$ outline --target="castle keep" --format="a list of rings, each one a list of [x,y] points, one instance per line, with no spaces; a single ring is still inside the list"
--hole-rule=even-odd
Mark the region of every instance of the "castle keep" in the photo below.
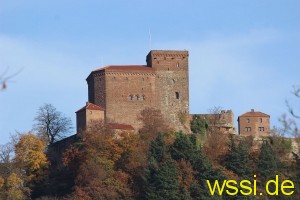
[[[91,72],[87,78],[88,90],[88,102],[86,106],[76,112],[77,116],[77,132],[83,130],[94,120],[102,120],[106,123],[114,124],[117,127],[131,126],[136,130],[141,127],[141,122],[137,119],[141,111],[147,107],[149,107],[161,110],[164,117],[167,122],[176,129],[181,126],[179,119],[179,114],[189,114],[189,90],[188,67],[188,58],[189,56],[188,51],[153,50],[146,56],[146,65],[139,65],[111,66],[104,67]]]

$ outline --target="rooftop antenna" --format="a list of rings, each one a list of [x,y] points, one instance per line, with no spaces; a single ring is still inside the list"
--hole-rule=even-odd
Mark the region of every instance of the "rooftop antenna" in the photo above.
[[[151,32],[149,27],[149,50],[150,52],[152,47],[151,46]]]

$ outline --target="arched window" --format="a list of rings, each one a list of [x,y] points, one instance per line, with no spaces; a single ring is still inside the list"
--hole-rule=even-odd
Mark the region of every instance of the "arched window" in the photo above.
[[[145,100],[145,96],[143,94],[140,98],[141,101],[144,101]]]
[[[135,95],[134,97],[134,101],[137,101],[138,99],[138,95]]]
[[[250,123],[250,119],[248,117],[247,122],[248,123]]]
[[[179,67],[179,63],[177,61],[176,66],[178,69]]]
[[[175,95],[176,99],[179,99],[179,92],[175,92]]]
[[[132,100],[132,95],[130,95],[126,98],[130,101]]]

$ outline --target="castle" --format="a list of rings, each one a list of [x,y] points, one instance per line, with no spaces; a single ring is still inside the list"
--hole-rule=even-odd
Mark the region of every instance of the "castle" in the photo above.
[[[138,130],[142,125],[138,118],[141,111],[148,107],[152,108],[159,109],[167,123],[176,130],[184,128],[179,119],[180,114],[189,115],[189,89],[188,60],[189,56],[188,51],[151,50],[146,58],[146,65],[109,66],[92,71],[86,80],[88,85],[88,102],[86,106],[76,112],[77,122],[77,132],[84,130],[92,121],[101,120],[115,128],[127,127],[128,129],[132,128]]]
[[[77,133],[83,131],[92,123],[98,121],[102,121],[115,130],[123,130],[137,132],[142,126],[142,122],[138,120],[141,111],[147,108],[154,108],[160,110],[166,122],[175,130],[182,130],[189,132],[189,122],[193,116],[189,114],[189,65],[188,61],[189,55],[188,51],[160,50],[151,50],[146,57],[146,65],[130,65],[118,66],[114,65],[108,66],[92,71],[86,79],[88,86],[88,101],[86,105],[76,112]],[[239,131],[239,135],[270,135],[270,130],[269,115],[252,110],[238,117]],[[200,117],[205,118],[210,126],[218,128],[221,132],[225,133],[236,134],[234,122],[234,116],[231,110],[224,110],[213,114],[196,114]],[[182,115],[188,118],[187,123],[183,123],[181,119]]]

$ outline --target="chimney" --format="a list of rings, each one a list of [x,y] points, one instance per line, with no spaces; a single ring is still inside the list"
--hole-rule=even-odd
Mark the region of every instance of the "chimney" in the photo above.
[[[251,109],[251,112],[254,112],[254,109]]]

